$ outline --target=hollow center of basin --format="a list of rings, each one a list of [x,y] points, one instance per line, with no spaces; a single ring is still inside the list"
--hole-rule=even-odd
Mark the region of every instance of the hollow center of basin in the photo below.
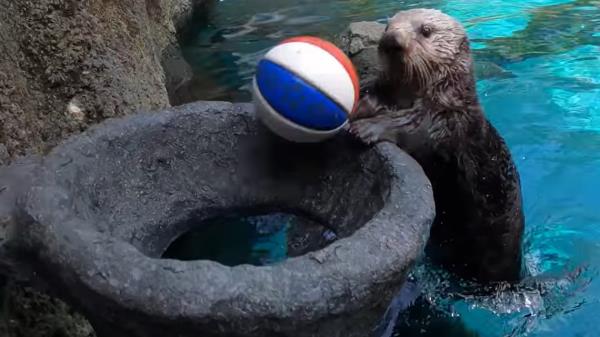
[[[228,266],[247,264],[259,266],[278,263],[290,257],[299,256],[311,251],[321,249],[337,239],[336,234],[325,226],[303,217],[286,213],[272,213],[268,214],[245,216],[226,216],[215,218],[197,223],[193,229],[183,234],[172,242],[163,254],[162,258],[188,261],[193,260],[212,260]]]

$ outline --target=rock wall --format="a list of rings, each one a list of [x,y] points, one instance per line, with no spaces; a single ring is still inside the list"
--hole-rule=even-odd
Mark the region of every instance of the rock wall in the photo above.
[[[377,45],[385,29],[385,25],[380,23],[363,21],[359,22],[351,23],[348,28],[339,35],[335,41],[336,45],[349,56],[355,66],[359,76],[361,87],[367,83],[375,79],[379,71],[379,65],[377,51]]]
[[[170,106],[168,89],[189,76],[190,68],[181,57],[177,42],[177,31],[191,18],[193,10],[211,0],[0,0],[0,148],[0,165],[8,164],[16,157],[24,154],[44,152],[66,137],[110,117],[125,115],[136,111],[162,108]],[[0,296],[3,302],[0,319],[0,336],[21,337],[92,337],[94,332],[86,321],[60,301],[22,285],[17,285],[8,279],[9,287],[2,287]],[[165,71],[164,67],[173,67],[177,71]],[[3,283],[8,280],[1,276]]]
[[[164,53],[168,46],[176,44],[176,26],[189,17],[191,10],[200,1],[188,0],[128,0],[112,1],[90,0],[0,0],[0,33],[3,43],[0,49],[0,163],[6,163],[10,158],[31,151],[42,151],[72,133],[83,129],[108,117],[124,115],[140,109],[155,109],[169,106],[165,72],[162,67]],[[176,49],[167,53],[177,56]]]

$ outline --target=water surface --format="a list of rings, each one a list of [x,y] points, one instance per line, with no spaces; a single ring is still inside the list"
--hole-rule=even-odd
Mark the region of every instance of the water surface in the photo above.
[[[443,276],[432,282],[431,303],[447,317],[456,317],[457,321],[440,323],[433,317],[421,325],[413,316],[414,327],[404,330],[403,336],[461,336],[502,337],[506,336],[583,337],[600,337],[600,282],[597,277],[600,263],[600,0],[494,0],[480,1],[312,0],[297,1],[285,0],[223,0],[215,5],[208,24],[199,24],[184,50],[196,73],[195,97],[200,99],[249,100],[248,85],[258,59],[282,38],[303,34],[309,34],[331,39],[352,21],[371,20],[383,21],[397,10],[413,7],[431,7],[440,9],[460,19],[468,29],[477,62],[491,62],[512,75],[483,78],[478,81],[479,94],[487,115],[509,144],[521,175],[526,223],[525,258],[528,270],[533,275],[560,275],[584,265],[582,272],[557,284],[545,294],[533,293],[503,294],[527,307],[512,306],[510,298],[501,298],[501,311],[493,305],[470,300],[444,301]]]
[[[186,261],[195,260],[211,260],[229,266],[248,264],[258,266],[270,265],[282,262],[288,258],[302,255],[323,248],[337,239],[335,232],[309,219],[293,214],[276,212],[256,215],[231,214],[194,223],[191,229],[174,240],[163,254],[162,258]]]

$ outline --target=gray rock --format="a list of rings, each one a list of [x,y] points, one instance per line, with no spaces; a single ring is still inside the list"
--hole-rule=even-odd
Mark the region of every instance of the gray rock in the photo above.
[[[0,143],[0,165],[4,165],[7,164],[10,158],[10,156],[6,147],[4,144]]]
[[[485,61],[476,61],[474,66],[476,76],[478,80],[493,79],[491,78],[502,79],[512,78],[517,77],[511,72],[506,70],[494,63],[489,61]]]
[[[348,28],[336,39],[336,43],[351,59],[357,70],[362,85],[371,81],[376,77],[379,71],[379,59],[377,53],[377,45],[379,40],[385,29],[385,25],[377,22],[356,22],[350,24]]]
[[[93,327],[80,315],[76,313],[63,302],[59,300],[40,293],[29,287],[14,287],[10,293],[6,293],[6,297],[2,297],[10,315],[10,319],[0,326],[0,336],[7,337],[48,337],[52,336],[71,337],[94,337]]]
[[[8,234],[0,248],[0,261],[22,275],[31,270],[38,280],[88,317],[99,336],[294,336],[361,337],[368,336],[424,248],[435,212],[431,187],[421,168],[412,158],[390,143],[367,148],[344,133],[320,144],[293,144],[276,137],[255,120],[252,105],[211,102],[199,102],[155,113],[145,113],[107,121],[65,141],[41,160],[35,158],[0,169],[1,218]],[[259,208],[305,213],[334,230],[339,239],[322,249],[269,266],[240,265],[232,268],[207,260],[186,262],[159,258],[171,241],[199,221],[232,211]]]
[[[26,1],[0,0],[0,34],[3,38],[3,47],[0,52],[0,140],[12,155],[23,155],[30,149],[45,151],[69,135],[78,132],[106,118],[125,115],[143,109],[157,109],[169,106],[168,84],[165,78],[169,70],[162,67],[174,63],[162,58],[179,57],[178,53],[164,52],[168,47],[177,44],[176,27],[181,26],[191,17],[185,13],[202,2],[195,0],[169,0],[95,1],[51,0]],[[174,65],[181,69],[179,62]]]
[[[172,11],[171,17],[177,31],[184,30],[189,21],[193,19],[194,15],[198,14],[198,11],[205,11],[209,9],[212,4],[213,6],[216,0],[171,0],[166,2],[168,3],[167,7],[171,9]]]
[[[169,101],[173,106],[179,105],[185,102],[184,96],[181,92],[184,87],[191,81],[194,75],[192,67],[183,56],[182,52],[178,44],[172,44],[164,50],[161,59],[161,63],[164,69],[168,69],[169,71],[165,73],[165,84],[168,89]]]
[[[385,25],[377,22],[370,22],[365,21],[361,22],[357,22],[351,23],[346,31],[341,36],[342,41],[340,42],[344,51],[353,56],[363,51],[364,49],[377,47],[377,44],[381,37],[385,29]]]
[[[189,76],[185,71],[190,71],[182,60],[177,45],[177,28],[183,27],[191,17],[191,10],[203,4],[203,0],[160,0],[92,1],[54,0],[24,1],[0,0],[0,33],[3,45],[0,52],[0,165],[8,164],[18,156],[46,151],[65,138],[107,118],[125,115],[143,109],[155,109],[169,106],[171,85],[175,88],[178,78]],[[9,282],[9,288],[4,290],[8,299],[8,311],[0,314],[7,324],[0,324],[0,335],[9,337],[24,336],[38,337],[47,336],[88,337],[89,325],[64,304],[14,282]]]

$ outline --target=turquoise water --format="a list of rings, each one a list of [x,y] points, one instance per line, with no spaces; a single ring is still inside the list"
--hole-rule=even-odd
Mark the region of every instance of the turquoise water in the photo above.
[[[313,221],[297,215],[285,213],[276,212],[256,215],[230,214],[226,216],[209,219],[198,223],[192,223],[191,230],[183,234],[173,241],[162,255],[162,258],[186,261],[195,260],[212,260],[228,266],[247,264],[258,266],[270,265],[282,262],[290,257],[299,256],[308,252],[321,249],[337,239],[335,232]]]
[[[293,217],[286,214],[275,214],[271,215],[264,215],[244,217],[231,217],[214,219],[198,225],[197,228],[182,235],[169,245],[162,258],[175,259],[186,261],[195,260],[212,260],[228,266],[234,266],[243,264],[260,265],[267,265],[279,262],[286,259],[288,254],[287,236]]]
[[[513,309],[507,299],[496,299],[500,306],[490,306],[480,300],[442,301],[446,296],[437,283],[431,290],[432,304],[443,306],[446,313],[459,319],[465,331],[452,334],[458,336],[503,337],[507,336],[582,337],[600,336],[600,283],[598,276],[600,263],[600,1],[497,0],[429,1],[348,1],[321,0],[317,1],[241,1],[225,0],[215,4],[208,24],[198,24],[197,33],[188,43],[185,53],[197,72],[195,95],[203,99],[249,100],[248,85],[258,58],[282,38],[300,34],[311,34],[330,39],[350,22],[364,20],[384,20],[397,10],[412,7],[436,7],[460,19],[469,31],[477,63],[494,63],[512,76],[482,76],[478,82],[480,97],[488,117],[505,138],[510,147],[521,175],[526,221],[525,259],[529,272],[535,275],[560,275],[581,266],[586,267],[580,275],[557,284],[542,296],[538,293],[506,293],[502,296],[516,296],[517,305]],[[432,331],[436,328],[430,325],[403,336],[446,336]]]

